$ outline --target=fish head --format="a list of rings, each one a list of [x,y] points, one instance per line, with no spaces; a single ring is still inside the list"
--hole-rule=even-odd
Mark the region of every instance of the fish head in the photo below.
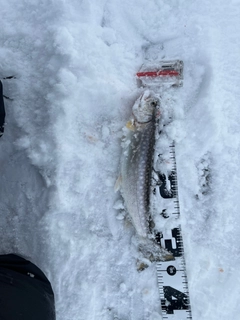
[[[133,114],[135,119],[138,123],[146,123],[154,119],[156,112],[156,111],[159,106],[159,100],[157,96],[149,90],[146,90],[137,100],[134,105],[132,109]]]

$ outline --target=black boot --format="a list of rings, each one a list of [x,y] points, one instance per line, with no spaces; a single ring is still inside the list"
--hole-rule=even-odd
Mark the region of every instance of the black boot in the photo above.
[[[14,320],[18,319],[29,320],[55,320],[55,315],[54,294],[50,283],[42,271],[34,264],[27,260],[14,254],[10,254],[6,255],[0,255],[0,320]]]

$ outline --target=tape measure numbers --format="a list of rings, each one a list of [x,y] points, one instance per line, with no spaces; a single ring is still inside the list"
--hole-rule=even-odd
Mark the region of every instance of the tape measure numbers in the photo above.
[[[164,198],[164,203],[169,210],[162,209],[161,215],[166,219],[172,218],[170,231],[165,229],[156,234],[156,241],[164,248],[171,252],[175,259],[175,260],[159,262],[157,264],[157,277],[161,303],[162,315],[163,319],[176,320],[187,320],[192,319],[187,279],[185,262],[181,229],[178,219],[180,215],[180,209],[178,197],[177,172],[175,150],[174,142],[169,148],[170,156],[172,167],[168,176],[160,171],[153,170],[158,178],[157,184],[159,189],[155,191],[156,199],[160,197],[157,201],[162,203]]]

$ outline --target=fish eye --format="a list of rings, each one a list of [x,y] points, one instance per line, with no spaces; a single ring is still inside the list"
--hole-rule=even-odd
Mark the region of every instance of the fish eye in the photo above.
[[[157,102],[155,101],[153,101],[149,104],[153,107],[156,107],[157,106]]]

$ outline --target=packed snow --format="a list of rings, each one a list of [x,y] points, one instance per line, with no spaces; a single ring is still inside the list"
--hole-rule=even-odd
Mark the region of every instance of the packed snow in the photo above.
[[[239,318],[240,282],[239,274],[240,256],[239,234],[240,184],[240,111],[239,100],[240,4],[238,0],[221,1],[143,0],[58,0],[11,0],[1,2],[0,65],[1,78],[14,75],[17,79],[3,80],[4,94],[14,100],[5,100],[6,116],[5,132],[0,142],[0,213],[0,229],[1,253],[14,252],[27,257],[44,271],[51,281],[55,293],[57,320],[162,320],[155,264],[148,262],[149,267],[140,273],[135,266],[140,257],[135,230],[124,211],[120,195],[114,192],[114,185],[118,176],[122,130],[131,113],[131,107],[139,95],[135,75],[146,57],[146,48],[153,48],[151,55],[156,61],[162,59],[182,59],[184,63],[184,83],[182,88],[171,88],[163,93],[162,110],[172,112],[172,122],[164,129],[170,140],[175,139],[182,228],[193,320],[226,320]]]

